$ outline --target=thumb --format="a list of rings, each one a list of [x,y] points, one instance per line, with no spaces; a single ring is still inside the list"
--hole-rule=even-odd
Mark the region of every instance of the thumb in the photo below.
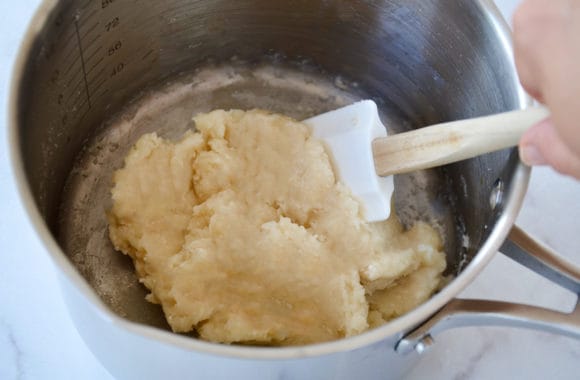
[[[532,127],[525,133],[520,141],[519,148],[520,156],[523,162],[530,166],[539,165],[549,165],[562,174],[571,176],[580,179],[580,158],[574,154],[562,140],[555,128],[552,120],[548,118]]]

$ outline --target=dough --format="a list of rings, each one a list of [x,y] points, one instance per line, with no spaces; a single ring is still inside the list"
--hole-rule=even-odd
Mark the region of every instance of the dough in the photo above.
[[[177,142],[167,141],[152,133],[142,136],[126,157],[124,168],[114,173],[113,206],[109,214],[110,237],[116,249],[131,256],[141,282],[151,291],[146,299],[161,305],[172,329],[177,332],[197,331],[201,338],[215,342],[290,345],[327,341],[357,334],[407,312],[428,299],[441,283],[445,260],[439,236],[427,224],[419,223],[405,232],[395,216],[384,222],[370,224],[363,221],[360,203],[337,181],[329,157],[322,143],[312,137],[307,126],[284,116],[261,111],[217,110],[194,118],[198,132],[188,132]]]

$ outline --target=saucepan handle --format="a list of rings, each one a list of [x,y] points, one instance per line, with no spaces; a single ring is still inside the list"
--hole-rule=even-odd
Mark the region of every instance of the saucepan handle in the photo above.
[[[477,326],[508,326],[535,329],[554,333],[580,339],[580,304],[577,302],[573,312],[566,313],[540,307],[507,302],[458,298],[453,300],[441,309],[426,322],[402,338],[395,347],[396,352],[404,354],[414,351],[421,353],[433,343],[433,336],[445,330],[458,327]],[[514,226],[500,251],[508,257],[557,284],[580,295],[580,267],[570,262],[534,239],[518,227]]]

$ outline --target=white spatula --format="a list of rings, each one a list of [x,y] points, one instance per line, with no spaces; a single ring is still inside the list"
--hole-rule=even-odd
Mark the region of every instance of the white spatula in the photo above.
[[[514,111],[483,117],[443,123],[387,137],[386,129],[380,121],[376,104],[370,100],[364,100],[342,108],[319,115],[303,121],[312,127],[314,136],[324,141],[332,154],[335,168],[342,182],[362,201],[366,220],[370,222],[385,220],[390,216],[390,202],[394,188],[392,175],[444,165],[517,145],[522,135],[529,127],[547,117],[549,113],[545,107],[535,107],[520,111]]]

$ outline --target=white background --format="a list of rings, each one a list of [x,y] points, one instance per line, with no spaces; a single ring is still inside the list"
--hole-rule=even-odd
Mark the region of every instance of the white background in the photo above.
[[[96,360],[80,339],[66,311],[55,279],[54,268],[27,221],[17,196],[8,159],[6,136],[6,101],[13,59],[28,22],[39,0],[13,1],[1,0],[0,12],[3,16],[0,26],[0,277],[0,379],[112,379]],[[445,333],[436,338],[436,344],[412,372],[410,378],[453,379],[576,379],[580,370],[580,342],[543,333],[503,328],[468,328]],[[580,262],[580,229],[577,224],[580,214],[580,183],[557,175],[548,169],[542,168],[533,172],[531,185],[518,223],[535,236],[568,257]],[[464,296],[520,301],[562,308],[571,308],[574,297],[498,254],[479,278],[465,291]],[[497,1],[502,11],[509,19],[519,0]]]

